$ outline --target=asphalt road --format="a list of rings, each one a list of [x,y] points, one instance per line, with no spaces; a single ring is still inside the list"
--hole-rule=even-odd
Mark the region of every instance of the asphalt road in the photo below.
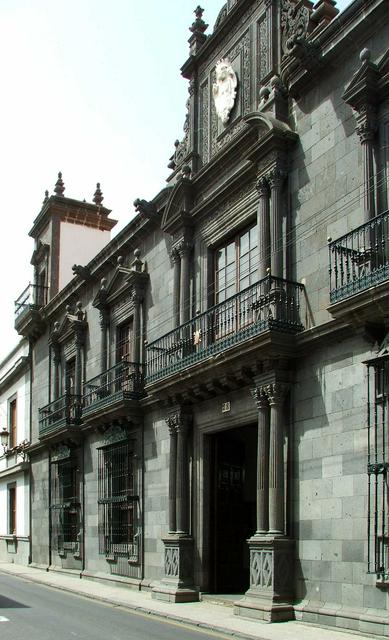
[[[117,606],[111,606],[18,578],[0,573],[0,640],[7,640],[174,640],[212,640],[228,637],[218,633],[198,631],[184,625],[159,620],[150,616],[131,612]]]

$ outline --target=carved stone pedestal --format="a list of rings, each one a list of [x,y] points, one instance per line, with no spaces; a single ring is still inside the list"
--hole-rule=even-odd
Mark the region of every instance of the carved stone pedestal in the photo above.
[[[234,603],[234,614],[242,616],[271,622],[284,621],[294,619],[294,610],[292,605],[294,580],[293,575],[294,541],[287,538],[267,536],[254,536],[248,540],[250,552],[250,587],[243,599]]]
[[[152,598],[169,602],[193,602],[199,600],[199,592],[193,583],[193,539],[189,536],[185,536],[178,534],[173,534],[163,540],[165,547],[165,578],[153,589]]]

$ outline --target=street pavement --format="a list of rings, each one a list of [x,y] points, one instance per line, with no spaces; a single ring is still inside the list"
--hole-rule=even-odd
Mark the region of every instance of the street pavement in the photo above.
[[[295,621],[275,624],[249,620],[233,615],[233,608],[205,600],[198,603],[173,604],[152,599],[150,592],[137,590],[106,581],[102,583],[55,571],[46,571],[36,568],[0,562],[0,640],[20,640],[24,638],[31,640],[57,640],[77,638],[84,640],[134,640],[155,639],[204,640],[217,637],[253,640],[366,640],[367,635],[311,625]],[[10,621],[1,621],[1,615]],[[29,601],[25,596],[30,595],[33,600]],[[34,595],[38,590],[40,595]]]

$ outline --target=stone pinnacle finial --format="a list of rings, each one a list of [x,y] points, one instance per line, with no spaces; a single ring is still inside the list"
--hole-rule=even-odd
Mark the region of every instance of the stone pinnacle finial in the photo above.
[[[58,196],[62,197],[64,193],[65,189],[64,183],[62,179],[62,172],[59,172],[58,174],[58,178],[54,188],[54,193]]]
[[[204,11],[205,10],[199,6],[201,5],[198,5],[194,11],[195,17],[196,15],[196,20],[194,21],[189,29],[194,34],[203,34],[206,30],[208,26],[203,20],[202,17]]]
[[[94,194],[93,201],[97,206],[100,206],[102,204],[103,198],[104,200],[103,194],[100,188],[100,184],[98,181],[96,185],[96,190]]]

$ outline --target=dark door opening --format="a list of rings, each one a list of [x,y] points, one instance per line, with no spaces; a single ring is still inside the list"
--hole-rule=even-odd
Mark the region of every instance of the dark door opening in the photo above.
[[[242,593],[249,588],[249,553],[246,540],[255,533],[256,513],[256,488],[257,426],[247,426],[219,433],[211,437],[211,459],[212,489],[210,521],[211,541],[211,587],[214,593]]]

